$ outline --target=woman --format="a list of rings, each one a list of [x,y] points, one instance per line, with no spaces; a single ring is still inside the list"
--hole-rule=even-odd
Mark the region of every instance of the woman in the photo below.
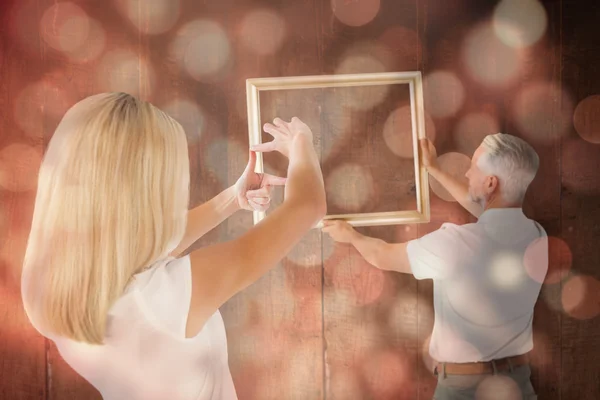
[[[184,257],[176,258],[195,241],[239,208],[263,210],[268,206],[270,185],[283,183],[283,178],[254,174],[255,155],[252,151],[248,167],[236,185],[188,213],[189,185],[189,166],[186,137],[180,125],[154,106],[123,93],[93,95],[72,107],[64,117],[50,143],[41,167],[31,231],[27,247],[22,278],[22,292],[25,308],[32,323],[41,333],[55,342],[63,358],[80,374],[99,390],[104,399],[236,399],[228,364],[226,338],[219,307],[278,263],[292,248],[325,214],[325,199],[322,174],[312,143],[312,131],[296,117],[289,124],[278,119],[263,127],[275,140],[254,147],[253,151],[277,151],[290,158],[283,204],[257,225],[235,240],[199,249]]]

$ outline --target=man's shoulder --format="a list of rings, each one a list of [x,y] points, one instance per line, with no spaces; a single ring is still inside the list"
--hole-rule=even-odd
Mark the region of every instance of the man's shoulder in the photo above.
[[[478,227],[474,224],[469,223],[469,224],[460,225],[448,222],[442,224],[438,229],[415,240],[424,246],[428,246],[443,247],[453,251],[455,251],[462,246],[466,246],[479,236]]]
[[[479,232],[481,228],[477,223],[457,224],[448,222],[442,224],[438,230],[442,233],[446,235],[452,235],[455,237],[468,236],[471,234]]]

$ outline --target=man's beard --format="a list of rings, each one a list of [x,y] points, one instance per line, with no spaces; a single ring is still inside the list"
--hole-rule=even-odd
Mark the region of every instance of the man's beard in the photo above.
[[[482,196],[475,196],[469,189],[469,197],[471,201],[478,204],[483,208],[485,208],[486,202],[485,198]]]

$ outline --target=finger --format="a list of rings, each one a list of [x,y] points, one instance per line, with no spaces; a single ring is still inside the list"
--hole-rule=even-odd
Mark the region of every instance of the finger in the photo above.
[[[282,120],[281,118],[277,117],[273,119],[273,124],[279,127],[282,127],[287,128],[288,123]]]
[[[246,167],[245,173],[249,173],[254,171],[255,170],[256,162],[256,152],[251,150],[250,149],[249,156],[249,161]]]
[[[246,192],[246,196],[250,198],[263,197],[269,197],[270,195],[270,188],[266,186],[264,187],[259,189],[253,190],[249,190]]]
[[[248,198],[248,202],[253,202],[257,204],[264,205],[266,205],[270,203],[270,197],[251,197],[253,198]]]
[[[265,211],[269,208],[267,203],[267,205],[265,205],[259,204],[253,201],[250,201],[248,202],[251,208],[256,211],[260,211],[264,212]]]
[[[269,123],[265,123],[263,126],[263,130],[268,133],[275,137],[280,137],[285,134],[285,129],[281,127],[279,127]]]
[[[250,147],[251,150],[255,152],[267,152],[276,151],[276,146],[273,140],[272,142],[263,143],[254,145]]]
[[[290,131],[289,124],[278,117],[273,120],[273,124],[281,130],[286,133],[290,133]]]
[[[244,196],[238,196],[238,202],[240,207],[243,208],[247,208],[249,203],[248,199]]]
[[[285,185],[287,180],[288,179],[284,177],[280,177],[268,174],[264,174],[263,181],[263,185],[267,185],[276,186]]]
[[[291,120],[290,125],[293,124],[299,126],[306,126],[306,124],[301,120],[297,117],[293,117]]]

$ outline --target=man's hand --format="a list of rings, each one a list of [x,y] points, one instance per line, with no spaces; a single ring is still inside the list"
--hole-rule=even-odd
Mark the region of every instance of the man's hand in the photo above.
[[[323,226],[322,231],[330,235],[330,236],[334,241],[342,243],[350,243],[357,233],[352,226],[348,223],[344,221],[340,220],[323,220]]]
[[[438,168],[437,159],[437,153],[434,145],[429,139],[425,138],[419,140],[421,150],[423,166],[424,165],[430,173],[434,169]]]
[[[265,211],[269,208],[271,191],[273,186],[286,184],[286,178],[260,173],[254,172],[256,161],[256,153],[251,150],[249,162],[244,172],[235,184],[236,200],[240,209],[254,211]]]

